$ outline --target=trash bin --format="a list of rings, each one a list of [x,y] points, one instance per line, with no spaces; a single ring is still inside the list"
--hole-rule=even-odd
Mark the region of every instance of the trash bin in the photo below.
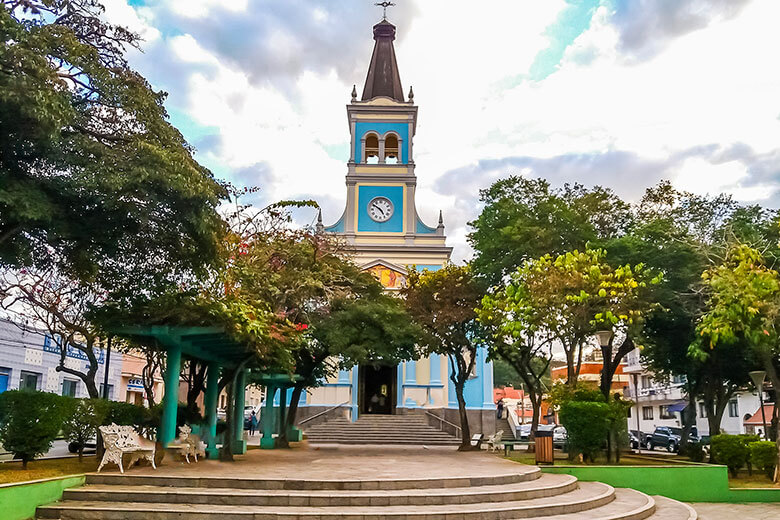
[[[536,464],[554,464],[553,439],[553,432],[550,430],[537,430],[535,433],[535,458]]]

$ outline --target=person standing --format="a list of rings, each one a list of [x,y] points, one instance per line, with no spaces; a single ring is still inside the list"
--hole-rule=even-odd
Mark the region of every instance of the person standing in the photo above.
[[[257,413],[253,410],[251,413],[251,415],[249,423],[249,432],[250,436],[253,436],[257,428],[258,424],[258,420],[256,414]]]
[[[503,418],[503,414],[504,406],[503,399],[499,399],[496,406],[497,406],[496,415],[497,419],[501,419]]]

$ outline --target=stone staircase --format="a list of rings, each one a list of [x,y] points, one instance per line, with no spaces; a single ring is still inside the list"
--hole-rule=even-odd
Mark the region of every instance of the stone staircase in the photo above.
[[[446,445],[452,446],[460,444],[458,439],[429,425],[425,416],[412,414],[406,415],[363,415],[354,423],[344,418],[331,419],[326,422],[304,428],[305,435],[310,444],[343,444],[356,445],[361,444],[384,445]]]
[[[60,502],[38,508],[36,519],[172,520],[184,518],[198,520],[321,520],[341,518],[356,520],[456,520],[543,519],[554,520],[696,520],[696,513],[687,505],[660,497],[652,497],[630,489],[618,489],[596,482],[579,482],[570,475],[543,474],[535,467],[518,465],[514,472],[489,476],[392,479],[334,480],[263,478],[263,467],[257,467],[257,478],[220,476],[87,474],[85,487],[66,490]],[[467,475],[469,467],[461,469]]]

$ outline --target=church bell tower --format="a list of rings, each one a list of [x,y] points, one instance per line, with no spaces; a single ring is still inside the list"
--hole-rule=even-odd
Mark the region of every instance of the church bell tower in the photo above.
[[[416,265],[418,269],[436,270],[449,261],[452,249],[446,246],[443,219],[440,211],[437,227],[426,225],[417,213],[415,195],[417,183],[413,150],[418,110],[411,87],[405,100],[393,44],[397,27],[384,19],[372,27],[375,43],[361,98],[353,86],[351,103],[346,106],[350,133],[350,156],[346,178],[347,194],[346,209],[337,222],[329,226],[318,223],[318,230],[340,235],[352,246],[357,264],[373,272],[388,290],[399,289],[403,284],[408,266]]]

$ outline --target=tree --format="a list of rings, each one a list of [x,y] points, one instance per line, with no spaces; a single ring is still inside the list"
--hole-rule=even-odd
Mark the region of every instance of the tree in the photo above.
[[[701,318],[696,329],[701,340],[691,346],[691,355],[700,358],[706,358],[722,350],[737,347],[744,357],[752,356],[765,370],[774,388],[780,388],[778,337],[777,325],[780,314],[780,277],[776,271],[766,266],[760,252],[744,244],[734,244],[728,252],[724,262],[720,265],[711,267],[702,275],[708,295],[707,305],[708,310]],[[780,434],[775,440],[780,445]],[[779,477],[776,471],[775,480]]]
[[[659,282],[660,278],[647,272],[642,264],[612,267],[605,260],[606,253],[602,250],[587,249],[582,252],[576,250],[554,258],[549,255],[527,261],[511,275],[507,281],[483,300],[486,322],[494,321],[497,329],[496,339],[513,338],[509,345],[525,345],[526,357],[529,361],[538,355],[529,350],[537,341],[558,343],[563,349],[567,364],[567,381],[570,386],[576,386],[585,346],[590,344],[595,332],[602,329],[616,330],[620,336],[620,344],[615,349],[612,341],[601,347],[604,361],[600,386],[605,398],[609,398],[612,380],[617,367],[625,355],[634,348],[633,339],[641,328],[643,315],[650,306],[646,292],[648,286]]]
[[[538,329],[538,322],[531,323],[531,316],[520,317],[516,315],[504,289],[490,292],[482,298],[481,306],[477,309],[479,320],[483,326],[482,333],[489,348],[489,355],[507,364],[518,375],[531,402],[532,408],[531,437],[535,436],[541,413],[541,406],[545,391],[548,387],[544,384],[544,378],[549,374],[549,366],[552,359],[552,336]]]
[[[20,315],[35,324],[42,324],[59,347],[60,360],[56,370],[75,376],[83,381],[90,397],[99,398],[96,376],[99,366],[98,349],[101,336],[100,329],[89,317],[90,310],[104,300],[103,293],[93,285],[82,282],[65,275],[55,268],[44,270],[22,270],[18,275],[7,270],[0,278],[0,283],[4,289],[0,291],[0,305],[4,310]],[[80,370],[66,363],[67,357],[73,353],[86,361],[86,369]]]
[[[50,266],[55,263],[82,279],[100,278],[104,284],[146,289],[172,283],[180,274],[194,272],[216,257],[221,221],[216,209],[225,192],[208,171],[192,158],[192,149],[169,121],[163,104],[166,94],[153,90],[146,80],[128,66],[124,51],[139,44],[139,36],[122,27],[105,23],[99,0],[4,0],[0,9],[0,213],[0,264],[11,266]]]
[[[100,400],[80,399],[75,401],[74,405],[67,410],[62,427],[62,431],[66,440],[70,442],[78,444],[78,450],[79,462],[82,462],[84,449],[87,443],[98,435],[98,427],[103,423],[103,414],[104,410],[101,410],[101,405]]]
[[[652,299],[659,304],[647,314],[642,336],[642,361],[651,368],[658,379],[667,379],[684,374],[684,390],[689,402],[682,414],[683,428],[680,445],[681,454],[687,450],[687,440],[696,420],[695,400],[702,397],[706,409],[711,432],[719,431],[721,417],[733,393],[747,381],[744,360],[737,352],[723,350],[705,359],[689,356],[689,346],[697,340],[696,328],[698,319],[707,310],[701,275],[708,266],[721,263],[726,245],[735,235],[752,240],[767,251],[771,242],[774,214],[755,207],[738,207],[729,196],[704,197],[676,190],[667,181],[646,190],[645,196],[632,208],[635,214],[633,224],[625,235],[604,243],[610,257],[622,263],[644,262],[649,268],[663,274],[663,282],[651,287]]]
[[[543,179],[529,179],[519,176],[511,176],[494,183],[490,188],[480,191],[480,200],[485,206],[477,219],[469,223],[474,230],[467,236],[476,253],[472,268],[478,276],[485,278],[489,284],[497,284],[506,276],[512,273],[527,260],[548,254],[555,256],[577,249],[582,250],[589,242],[611,238],[620,235],[631,221],[629,206],[608,189],[597,186],[590,190],[579,184],[571,185],[567,184],[559,189],[551,188],[549,182]]]
[[[0,396],[0,442],[4,448],[22,460],[23,469],[27,469],[28,462],[32,460],[37,456],[46,453],[62,427],[64,407],[62,397],[55,394],[28,390],[5,391]]]
[[[412,269],[408,274],[407,285],[402,291],[410,315],[421,327],[424,333],[420,344],[422,355],[439,354],[447,356],[450,366],[450,378],[454,386],[459,409],[461,429],[461,440],[460,451],[471,450],[470,433],[464,391],[466,382],[474,370],[477,354],[478,324],[476,310],[484,292],[481,285],[474,275],[469,265],[460,266],[453,264],[449,264],[436,271],[419,271]]]
[[[350,296],[336,299],[309,316],[310,322],[307,332],[305,344],[296,351],[297,360],[295,374],[300,377],[293,390],[287,417],[287,426],[283,435],[295,424],[298,403],[301,394],[305,388],[317,387],[341,370],[348,370],[361,363],[396,363],[417,358],[416,344],[421,335],[421,330],[410,318],[401,301],[384,293],[378,282],[368,273],[355,274],[356,279],[367,277],[361,290]]]

